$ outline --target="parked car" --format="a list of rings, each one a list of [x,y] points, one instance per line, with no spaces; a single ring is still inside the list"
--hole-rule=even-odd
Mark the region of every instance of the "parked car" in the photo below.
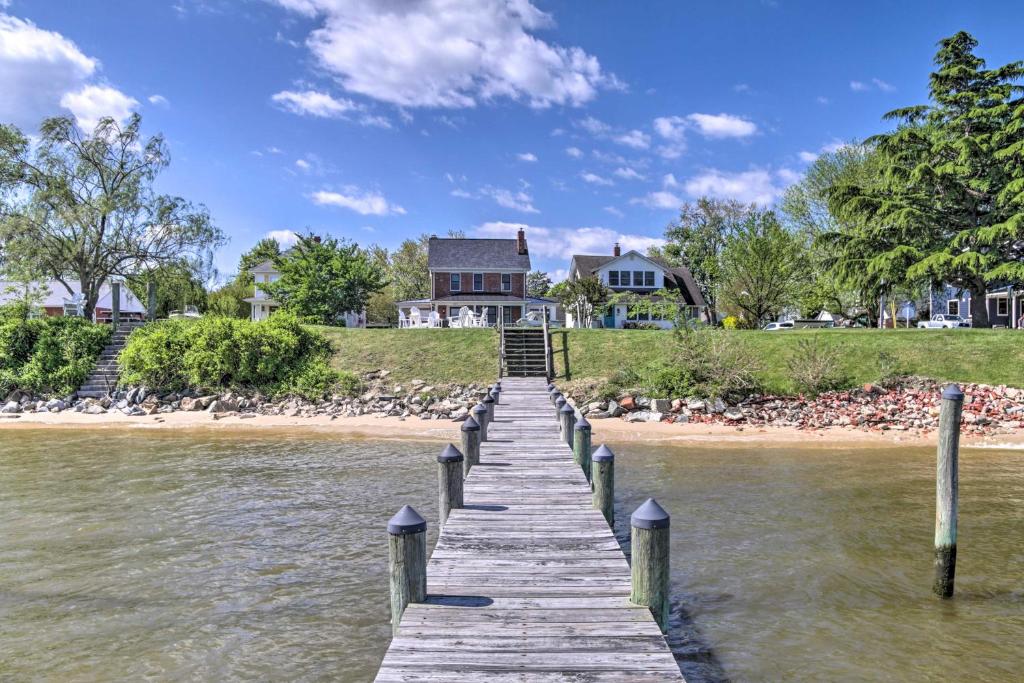
[[[795,326],[793,321],[787,321],[783,322],[771,322],[766,324],[762,329],[765,331],[776,331],[783,330],[794,329]]]
[[[920,329],[942,329],[965,328],[970,327],[970,323],[962,318],[958,315],[942,314],[937,314],[932,316],[930,320],[918,322],[917,327]]]

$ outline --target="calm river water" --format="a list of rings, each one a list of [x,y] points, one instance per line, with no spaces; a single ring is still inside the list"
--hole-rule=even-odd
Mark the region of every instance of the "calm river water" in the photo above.
[[[12,431],[0,437],[0,680],[366,680],[372,677],[389,640],[384,524],[401,503],[413,503],[430,521],[436,519],[435,443],[339,441],[326,436],[257,432],[255,436],[101,431]],[[626,445],[616,448],[619,534],[623,539],[630,509],[652,494],[673,514],[673,590],[678,599],[672,642],[689,681],[1007,681],[1024,679],[1024,451],[967,450],[962,454],[960,537],[956,599],[944,603],[930,596],[934,453],[931,449],[851,450],[707,450]]]

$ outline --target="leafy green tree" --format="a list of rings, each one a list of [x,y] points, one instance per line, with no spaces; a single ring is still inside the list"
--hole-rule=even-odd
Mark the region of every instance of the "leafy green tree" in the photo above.
[[[416,239],[405,239],[390,256],[390,264],[388,275],[394,289],[394,298],[399,301],[424,298],[429,297],[431,291],[428,267],[428,247],[430,236],[425,234]]]
[[[130,277],[163,266],[208,262],[211,252],[224,242],[223,232],[214,226],[206,209],[178,197],[156,194],[151,185],[170,161],[162,135],[143,140],[140,134],[141,118],[135,114],[123,128],[111,118],[102,118],[90,136],[82,132],[69,117],[48,118],[42,123],[39,140],[34,144],[13,126],[0,125],[0,240],[6,260],[24,260],[45,276],[56,279],[72,292],[69,282],[77,281],[83,294],[85,316],[92,316],[103,282],[114,276]]]
[[[280,276],[278,280],[260,285],[270,297],[280,302],[283,309],[308,322],[333,326],[344,320],[344,313],[363,310],[371,294],[384,288],[387,283],[385,275],[356,244],[331,238],[324,239],[312,234],[300,237],[294,248],[274,261]]]
[[[173,310],[183,310],[187,306],[196,306],[201,312],[207,308],[207,294],[203,280],[198,276],[192,266],[178,263],[171,263],[154,269],[146,273],[127,278],[127,285],[137,299],[144,305],[148,305],[148,287],[151,280],[156,286],[156,317],[166,317]]]
[[[994,69],[986,69],[984,61],[973,53],[978,44],[972,35],[962,31],[940,41],[929,83],[929,103],[890,111],[885,118],[899,122],[896,130],[868,139],[881,154],[882,174],[877,185],[844,184],[831,197],[840,215],[858,218],[857,229],[840,235],[855,243],[863,258],[860,267],[881,280],[916,281],[946,282],[972,293],[971,313],[975,327],[989,327],[985,296],[988,283],[1004,280],[1024,281],[1024,172],[1020,159],[1024,146],[1024,88],[1015,83],[1024,77],[1024,62],[1013,62]]]
[[[239,262],[237,278],[241,279],[247,284],[254,284],[251,270],[266,261],[273,261],[281,255],[280,243],[275,238],[264,238],[241,256]]]
[[[544,272],[539,270],[535,270],[527,273],[526,284],[526,290],[527,296],[534,297],[545,297],[551,288],[552,282],[549,276]]]
[[[224,317],[247,319],[251,317],[251,305],[243,299],[253,296],[252,286],[236,278],[207,294],[207,306],[206,311],[211,314]]]
[[[804,245],[798,236],[784,228],[773,211],[754,210],[747,216],[728,239],[722,253],[722,298],[724,303],[742,313],[743,320],[750,326],[756,326],[779,315],[784,308],[794,303],[802,280],[805,276],[806,266]]]
[[[560,293],[560,300],[564,308],[572,313],[578,327],[590,327],[594,313],[602,308],[609,300],[610,292],[597,276],[589,276],[583,278],[566,281]]]
[[[681,207],[679,218],[668,226],[665,233],[666,243],[661,249],[651,249],[651,255],[659,256],[674,265],[684,265],[689,269],[708,307],[710,320],[717,321],[718,298],[722,277],[722,255],[727,241],[737,230],[739,225],[750,215],[754,208],[733,200],[700,197],[695,203],[686,203]]]

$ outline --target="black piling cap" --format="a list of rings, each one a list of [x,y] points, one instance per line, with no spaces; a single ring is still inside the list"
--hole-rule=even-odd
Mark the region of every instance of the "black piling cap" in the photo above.
[[[427,522],[409,505],[404,505],[398,512],[388,523],[388,533],[392,535],[408,535],[426,531]]]
[[[559,394],[555,401],[555,405],[558,410],[561,410],[562,406],[563,406],[567,403],[564,397]]]
[[[471,415],[463,422],[461,427],[461,431],[479,431],[480,427],[479,423]],[[486,413],[486,408],[484,410]]]
[[[489,394],[485,396],[485,397],[482,401],[482,403],[493,403],[495,402],[493,397]]]
[[[575,424],[574,429],[581,431],[585,430],[590,431],[591,427],[590,423],[586,419],[585,417],[581,417]]]
[[[556,389],[556,385],[553,383],[548,383],[546,387],[548,392],[550,393],[554,391]]]
[[[631,526],[640,529],[657,529],[668,528],[670,524],[670,515],[652,498],[650,498],[634,511],[631,516]],[[592,458],[596,461],[601,449],[596,452]]]
[[[956,384],[950,384],[942,391],[942,398],[948,400],[962,401],[964,398],[964,394],[960,387]]]
[[[559,410],[559,412],[564,413],[574,413],[575,411],[573,406],[566,401]]]
[[[437,456],[438,463],[462,462],[464,458],[463,454],[452,444],[448,444],[439,456]]]
[[[614,454],[610,448],[605,445],[601,445],[592,455],[591,459],[595,462],[614,462]]]
[[[478,414],[478,415],[487,413],[487,407],[483,403],[479,403],[473,408],[472,413]],[[479,422],[479,420],[476,421]]]

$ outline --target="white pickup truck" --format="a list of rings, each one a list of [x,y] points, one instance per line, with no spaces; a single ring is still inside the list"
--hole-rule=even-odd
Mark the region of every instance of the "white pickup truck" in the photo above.
[[[919,321],[916,326],[921,329],[963,328],[970,327],[970,323],[962,318],[958,315],[942,314],[937,314],[927,321]]]

